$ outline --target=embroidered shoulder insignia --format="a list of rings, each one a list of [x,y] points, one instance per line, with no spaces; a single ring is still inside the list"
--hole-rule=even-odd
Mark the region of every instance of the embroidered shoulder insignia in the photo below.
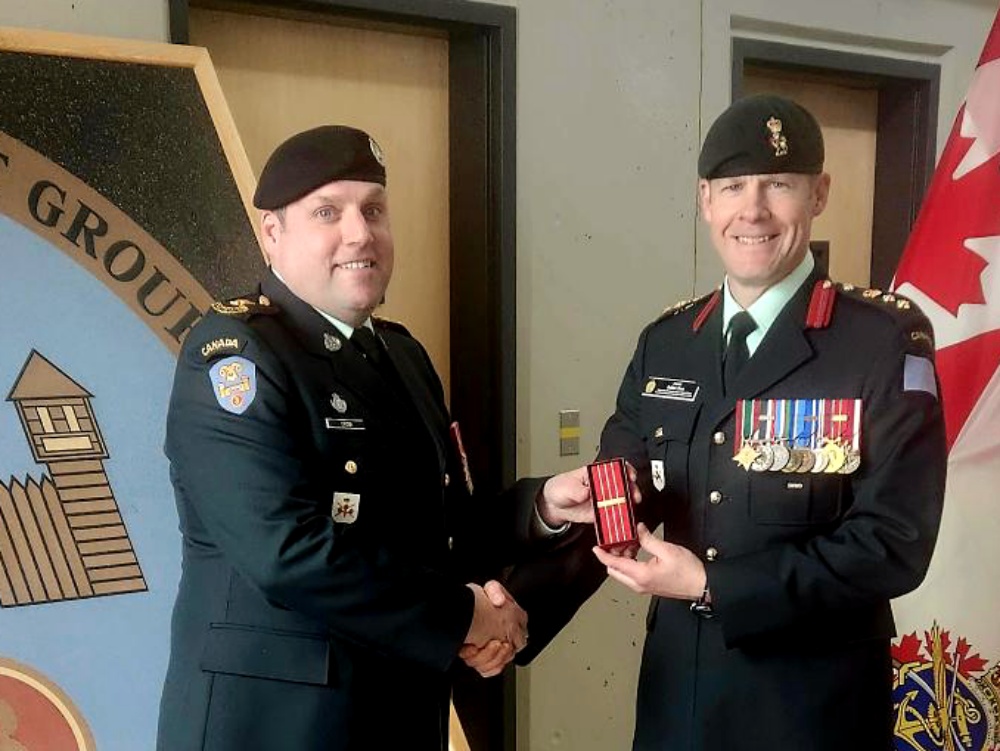
[[[932,325],[916,304],[904,296],[894,292],[888,292],[872,288],[860,288],[850,284],[836,284],[838,289],[849,296],[883,310],[892,316],[906,333],[912,351],[920,353],[932,354],[935,348]]]
[[[218,301],[212,304],[211,309],[217,313],[224,315],[240,318],[245,320],[255,315],[274,315],[280,310],[277,306],[273,305],[268,297],[264,295],[236,298],[224,302]]]
[[[704,302],[708,302],[711,308],[715,306],[711,299],[719,294],[719,290],[718,289],[697,298],[684,299],[664,309],[654,322],[658,322],[693,308]]]
[[[221,356],[237,354],[241,353],[246,344],[246,339],[237,336],[235,337],[220,337],[204,343],[199,349],[200,353],[206,362]]]

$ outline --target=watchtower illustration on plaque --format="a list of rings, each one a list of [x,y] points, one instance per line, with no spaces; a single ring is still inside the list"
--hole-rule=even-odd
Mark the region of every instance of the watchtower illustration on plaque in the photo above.
[[[90,597],[145,591],[147,586],[103,464],[109,455],[90,402],[94,396],[33,349],[6,400],[14,403],[35,461],[46,466],[48,474],[39,481],[27,476],[22,483],[11,476],[9,485],[0,484],[0,607],[30,605]]]

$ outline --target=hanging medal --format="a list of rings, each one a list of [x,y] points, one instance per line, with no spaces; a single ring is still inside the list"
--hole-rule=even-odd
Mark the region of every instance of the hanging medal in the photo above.
[[[829,463],[829,456],[823,449],[823,445],[827,431],[828,419],[830,400],[821,398],[818,402],[818,410],[817,419],[811,443],[811,449],[814,459],[814,464],[810,471],[815,474],[823,473]]]
[[[792,401],[788,399],[776,399],[775,403],[774,416],[774,441],[772,448],[774,458],[769,471],[782,471],[787,465],[790,458],[790,428],[792,412]]]
[[[772,447],[773,415],[773,400],[754,400],[752,404],[755,425],[754,436],[757,440],[755,444],[757,455],[751,465],[751,470],[758,472],[765,472],[773,465],[774,455]]]
[[[734,441],[734,452],[733,461],[748,472],[757,456],[757,451],[753,443],[752,436],[755,424],[753,412],[753,402],[749,400],[738,400],[736,406],[736,433],[740,438],[739,442]]]

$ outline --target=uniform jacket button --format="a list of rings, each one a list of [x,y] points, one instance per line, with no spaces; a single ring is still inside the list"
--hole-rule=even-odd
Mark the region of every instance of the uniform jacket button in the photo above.
[[[721,492],[717,490],[710,491],[709,498],[710,502],[714,505],[720,504],[723,499],[723,496]]]
[[[715,445],[721,445],[725,443],[726,439],[725,432],[719,431],[714,433],[712,439]]]
[[[449,487],[451,482],[450,475],[446,472],[443,476],[443,481],[444,487]]]
[[[345,464],[344,468],[346,472],[353,475],[357,473],[358,469],[357,463],[353,460],[348,460]]]
[[[709,547],[706,551],[706,556],[707,560],[711,562],[716,560],[719,554],[717,549],[714,547]]]
[[[447,542],[448,548],[449,550],[453,550],[454,546],[454,538],[453,536],[449,536]]]

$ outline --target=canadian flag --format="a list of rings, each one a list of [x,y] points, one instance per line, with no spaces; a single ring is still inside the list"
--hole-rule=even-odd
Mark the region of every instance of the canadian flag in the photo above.
[[[959,112],[893,282],[898,291],[916,301],[933,323],[937,347],[937,364],[941,387],[951,461],[974,457],[1000,460],[1000,17],[998,13],[976,69],[965,104]]]
[[[968,751],[1000,751],[1000,585],[996,584],[1000,566],[1000,17],[997,13],[965,101],[958,114],[895,277],[895,289],[917,302],[934,324],[938,368],[949,448],[949,470],[944,513],[936,550],[926,579],[921,588],[893,603],[900,638],[892,647],[895,660],[896,749],[910,751],[934,748]]]

